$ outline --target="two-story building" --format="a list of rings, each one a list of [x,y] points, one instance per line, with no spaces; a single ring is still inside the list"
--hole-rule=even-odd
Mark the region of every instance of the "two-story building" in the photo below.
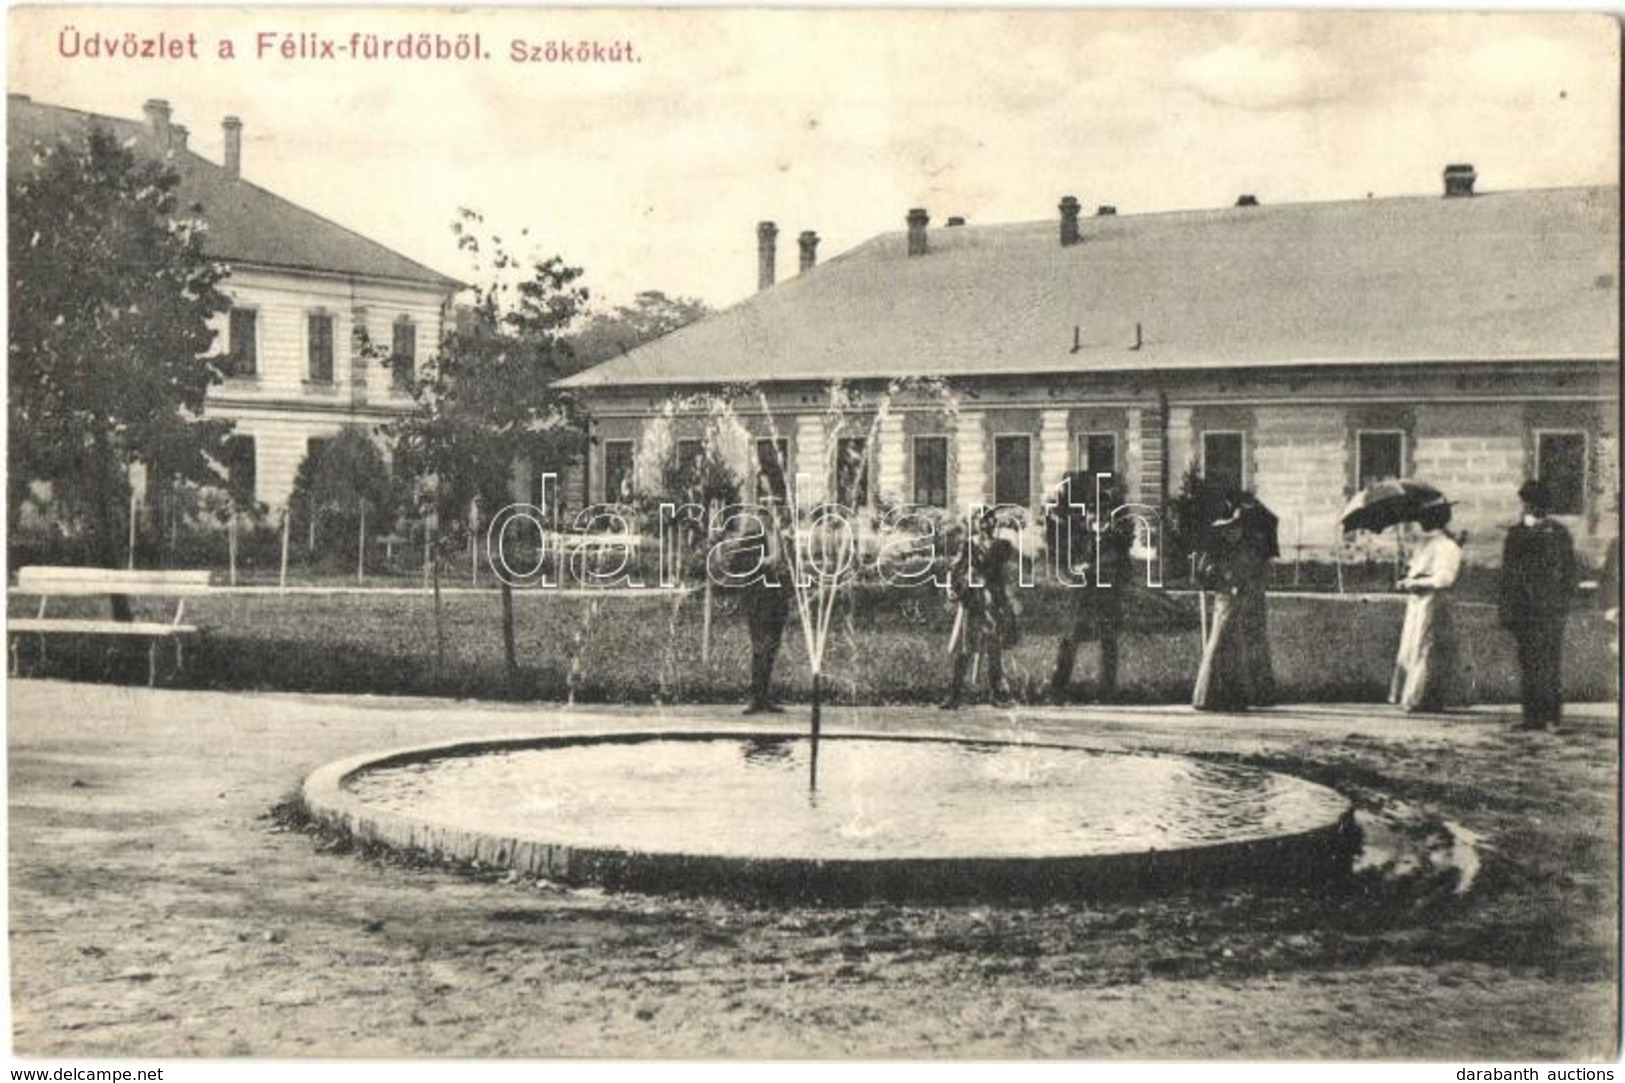
[[[180,176],[178,193],[183,205],[199,204],[209,227],[204,243],[207,254],[232,270],[222,287],[234,304],[218,321],[216,345],[228,377],[207,396],[207,412],[236,423],[229,468],[250,475],[257,500],[274,507],[287,502],[300,461],[316,446],[348,424],[379,425],[409,406],[400,370],[365,356],[374,350],[423,361],[434,352],[458,282],[253,184],[244,174],[242,120],[224,117],[224,162],[210,162],[188,148],[189,130],[176,122],[168,102],[146,101],[142,121],[93,114],[9,95],[8,168],[25,168],[34,144],[78,137],[95,124],[143,152],[164,159]]]
[[[564,381],[587,397],[596,418],[589,498],[615,498],[664,404],[698,391],[750,384],[733,405],[767,454],[776,445],[821,494],[850,504],[911,503],[953,508],[1000,502],[1034,509],[1067,469],[1116,472],[1136,502],[1163,507],[1188,471],[1254,491],[1281,516],[1283,548],[1324,560],[1342,541],[1337,515],[1350,495],[1376,477],[1417,476],[1438,485],[1456,502],[1454,528],[1468,530],[1470,559],[1494,563],[1523,478],[1540,475],[1593,559],[1618,529],[1619,191],[1613,187],[1475,193],[1472,166],[1450,166],[1441,195],[1272,206],[1246,196],[1225,209],[1127,216],[1061,199],[1058,218],[1025,224],[931,226],[926,210],[909,211],[904,231],[879,236],[820,264],[814,234],[802,234],[801,274],[774,282],[776,227],[762,222],[758,232],[762,290],[736,306]],[[853,417],[828,409],[832,381],[862,394]],[[925,377],[932,390],[884,391],[902,377]]]

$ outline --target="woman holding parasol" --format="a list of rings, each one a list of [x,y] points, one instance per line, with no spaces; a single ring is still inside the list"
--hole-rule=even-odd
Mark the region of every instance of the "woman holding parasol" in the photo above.
[[[1462,547],[1446,528],[1451,518],[1450,504],[1441,493],[1424,483],[1400,478],[1376,483],[1354,497],[1342,518],[1345,529],[1383,530],[1403,522],[1416,522],[1423,534],[1397,587],[1409,596],[1388,699],[1408,712],[1435,712],[1464,701],[1460,691],[1458,648],[1449,595],[1457,580],[1462,562]]]
[[[1442,502],[1421,510],[1416,521],[1423,534],[1398,587],[1409,595],[1403,628],[1388,699],[1408,712],[1438,711],[1462,701],[1459,691],[1457,638],[1448,597],[1460,572],[1462,548],[1445,528],[1450,519],[1449,503]]]

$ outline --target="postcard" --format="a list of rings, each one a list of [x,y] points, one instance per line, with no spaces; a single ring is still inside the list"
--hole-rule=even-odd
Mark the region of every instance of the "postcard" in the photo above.
[[[434,1058],[491,1061],[963,1061],[1432,1064],[1473,1080],[1555,1061],[1550,1079],[1609,1079],[1619,1052],[1619,729],[1620,25],[1608,15],[1381,11],[23,6],[8,12],[8,729],[10,1044],[16,1066],[84,1079],[370,1058],[407,1074]]]

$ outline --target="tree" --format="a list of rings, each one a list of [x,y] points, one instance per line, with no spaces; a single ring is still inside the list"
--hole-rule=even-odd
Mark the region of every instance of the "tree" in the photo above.
[[[155,490],[182,479],[202,485],[228,485],[220,466],[228,461],[229,422],[202,419],[205,393],[220,375],[207,358],[215,337],[208,321],[230,305],[218,285],[228,272],[203,254],[204,227],[197,206],[178,216],[177,174],[160,161],[140,156],[99,127],[81,139],[36,146],[31,167],[8,180],[10,268],[8,514],[14,526],[32,482],[50,483],[54,513],[88,536],[97,561],[119,565],[129,525],[130,466],[142,463]]]
[[[574,359],[579,369],[614,358],[627,351],[711,314],[711,308],[700,300],[681,296],[672,298],[659,290],[640,291],[631,306],[619,306],[611,312],[594,315],[572,339]]]
[[[509,503],[515,463],[561,463],[580,451],[585,439],[586,410],[570,392],[551,386],[571,369],[573,354],[566,336],[588,302],[588,291],[580,283],[583,272],[556,256],[529,266],[509,252],[499,236],[479,237],[483,218],[465,209],[454,226],[461,247],[473,256],[476,274],[489,274],[489,281],[473,288],[473,299],[420,372],[409,374],[413,411],[385,428],[397,446],[397,461],[408,474],[421,480],[424,510],[434,512],[440,551],[462,547],[482,526],[471,510],[476,504],[486,520]],[[513,640],[511,585],[501,578],[505,656],[511,682],[518,674]]]
[[[382,455],[364,427],[352,425],[344,427],[334,439],[318,444],[303,460],[297,472],[289,506],[295,525],[303,529],[313,550],[327,556],[356,556],[356,547],[368,524],[376,531],[387,530],[400,502],[396,486]]]
[[[633,498],[658,518],[661,537],[674,530],[680,544],[671,570],[681,582],[685,563],[692,563],[701,579],[703,598],[701,660],[709,666],[714,597],[713,580],[706,567],[709,552],[719,537],[720,511],[741,501],[748,483],[753,483],[762,464],[757,463],[756,442],[725,396],[706,393],[682,399],[669,399],[661,413],[645,427],[632,471]],[[679,417],[694,438],[682,441],[675,439]],[[691,508],[701,509],[699,521],[692,517]]]

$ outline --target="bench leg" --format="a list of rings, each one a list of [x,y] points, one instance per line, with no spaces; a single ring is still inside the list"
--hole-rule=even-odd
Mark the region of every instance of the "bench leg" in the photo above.
[[[158,640],[154,637],[149,644],[149,688],[155,687],[156,681],[156,655],[158,647]]]
[[[20,636],[14,635],[10,637],[11,673],[11,677],[20,677]]]
[[[184,666],[184,640],[178,636],[175,639],[175,673],[178,677]]]

